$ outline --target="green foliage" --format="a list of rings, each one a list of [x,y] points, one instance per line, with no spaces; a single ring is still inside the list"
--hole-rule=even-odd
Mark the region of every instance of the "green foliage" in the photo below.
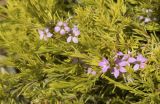
[[[0,6],[0,48],[5,49],[7,52],[6,58],[0,59],[0,66],[7,66],[14,67],[18,72],[15,74],[6,73],[8,74],[1,73],[0,78],[1,85],[0,86],[0,100],[1,104],[26,104],[30,103],[35,104],[109,104],[158,104],[160,100],[160,41],[158,36],[160,31],[158,6],[160,5],[160,0],[77,0],[77,3],[70,0],[66,2],[62,0],[7,0],[6,6]],[[87,68],[89,67],[98,72],[102,70],[98,67],[98,63],[101,61],[102,57],[106,57],[111,60],[112,60],[117,51],[122,51],[127,54],[128,49],[132,51],[134,55],[141,53],[148,58],[148,62],[146,68],[137,72],[133,72],[130,68],[126,69],[130,72],[117,79],[108,73],[104,74],[99,73],[95,76],[86,73]],[[53,31],[54,27],[58,21],[69,19],[72,15],[74,17],[69,20],[69,24],[77,24],[81,32],[78,44],[71,43],[67,43],[66,39]],[[146,14],[142,9],[145,8],[149,8],[153,10],[153,15],[158,20],[147,23],[139,20],[138,17],[142,15],[145,16]],[[45,27],[49,27],[54,35],[52,38],[45,41],[39,39],[38,29],[41,29]],[[126,81],[123,79],[133,79],[133,81]],[[75,64],[74,60],[78,60]]]

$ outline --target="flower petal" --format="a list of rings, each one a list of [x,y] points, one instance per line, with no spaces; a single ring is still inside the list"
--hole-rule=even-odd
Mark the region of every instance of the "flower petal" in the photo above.
[[[147,23],[151,21],[151,18],[146,17],[144,20],[145,23]]]
[[[120,52],[117,52],[118,57],[119,56],[122,56],[123,54],[123,53],[119,51]]]
[[[110,67],[109,61],[105,58],[103,58],[103,59],[100,63],[99,61],[99,66],[104,67],[102,68],[106,67]]]
[[[139,16],[139,20],[143,20],[145,18],[143,16]]]
[[[141,62],[146,63],[147,61],[147,60],[144,56],[142,60],[141,58]]]
[[[115,78],[117,78],[119,75],[119,69],[118,71],[115,67],[113,73]]]
[[[144,69],[146,65],[145,63],[141,63],[140,66],[141,69]]]
[[[57,24],[58,26],[62,26],[63,24],[62,20],[61,22],[60,20]]]
[[[65,34],[65,30],[63,29],[61,29],[60,32],[61,35],[64,35]]]
[[[71,43],[72,37],[72,36],[69,36],[67,39],[68,44],[70,41]]]
[[[75,24],[74,27],[73,26],[72,31],[77,31],[78,29],[78,28]]]
[[[45,28],[45,32],[48,33],[49,31],[49,29],[47,28]]]
[[[108,71],[107,70],[111,67],[107,66],[104,66],[102,69],[103,74],[104,73]]]
[[[137,61],[144,62],[148,61],[147,60],[146,58],[141,55],[143,54],[139,54],[137,57]]]
[[[139,54],[137,57],[137,61],[141,61],[142,57],[143,57],[142,54]]]
[[[100,63],[99,61],[99,66],[103,67],[104,66],[107,64],[103,61],[101,61]]]
[[[133,68],[135,72],[136,71],[139,69],[140,65],[139,64],[135,64]]]
[[[42,40],[44,36],[44,32],[42,30],[38,30],[38,32],[40,36],[40,40]]]
[[[53,33],[52,35],[49,31],[47,34],[47,37],[52,37]]]
[[[122,61],[118,58],[118,57],[114,59],[116,60],[114,60],[116,64],[118,64]]]
[[[64,27],[65,31],[70,32],[70,28],[67,26]]]
[[[64,27],[68,26],[68,25],[65,21],[63,24]]]
[[[129,63],[133,63],[136,62],[136,59],[132,57],[131,56],[128,60]]]
[[[59,32],[61,28],[58,26],[57,25],[54,29],[55,32]]]
[[[80,35],[80,31],[78,30],[74,31],[73,30],[73,34],[76,36],[79,36]]]
[[[106,58],[103,58],[103,62],[107,63],[106,64],[106,65],[110,63],[109,62]]]
[[[78,38],[77,37],[73,37],[72,39],[74,43],[78,43]]]
[[[123,73],[127,72],[125,68],[124,67],[120,67],[119,71]]]
[[[129,55],[128,54],[124,54],[123,58],[121,59],[125,61],[129,58]]]
[[[127,61],[123,61],[119,63],[119,66],[125,66],[130,65]]]

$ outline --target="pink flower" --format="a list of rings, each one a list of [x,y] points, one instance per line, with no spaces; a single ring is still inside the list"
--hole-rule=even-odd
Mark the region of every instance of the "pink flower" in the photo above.
[[[104,73],[107,72],[107,71],[110,67],[109,61],[105,58],[103,58],[103,59],[99,64],[99,65],[102,69],[103,74]]]
[[[128,50],[128,54],[123,54],[122,52],[118,52],[116,56],[115,63],[120,65],[121,66],[130,66],[130,64],[135,62],[137,60],[131,56],[131,52],[129,51]],[[120,56],[122,57],[119,57]]]
[[[120,73],[125,73],[126,71],[126,70],[123,66],[117,65],[113,68],[113,70],[112,74],[114,74],[114,77],[117,78],[118,77]]]
[[[118,63],[124,65],[124,66],[128,66],[126,65],[130,66],[130,64],[135,62],[137,60],[134,58],[130,56],[132,55],[128,54],[124,54],[123,59],[122,57],[122,62]]]
[[[44,39],[45,40],[46,40],[51,37],[52,37],[53,34],[50,33],[48,28],[43,29],[45,30],[40,30],[39,28],[38,32],[40,36],[40,40]]]
[[[134,67],[133,66],[134,71],[137,71],[139,68],[144,69],[146,65],[147,59],[146,58],[141,55],[143,54],[139,54],[136,59],[136,61]]]
[[[73,28],[72,27],[72,32],[75,36],[79,36],[80,34],[80,32],[77,26],[75,24]]]
[[[73,29],[72,27],[72,32],[70,33],[68,39],[67,37],[67,41],[69,44],[72,40],[74,43],[78,43],[78,36],[80,35],[80,31],[78,30],[77,26],[74,25]]]
[[[59,21],[55,27],[54,30],[57,34],[58,32],[62,35],[63,35],[71,31],[71,30],[66,22]]]
[[[67,41],[68,43],[72,41],[75,43],[78,43],[78,38],[74,36],[69,36],[67,39]]]

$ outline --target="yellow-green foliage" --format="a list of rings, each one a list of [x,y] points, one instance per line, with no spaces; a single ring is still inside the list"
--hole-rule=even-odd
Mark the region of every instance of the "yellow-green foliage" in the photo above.
[[[6,57],[2,61],[0,58],[0,66],[8,66],[13,67],[19,72],[15,74],[9,74],[0,73],[0,104],[26,104],[30,103],[37,104],[159,104],[160,100],[160,46],[159,35],[160,31],[159,18],[159,12],[160,0],[72,0],[7,0],[7,5],[0,8],[0,48],[5,49],[7,53]],[[129,50],[133,52],[134,56],[140,53],[149,59],[146,68],[137,72],[133,72],[130,67],[127,69],[131,78],[135,80],[128,82],[124,81],[127,75],[124,75],[116,80],[112,75],[107,73],[105,74],[97,73],[96,76],[86,74],[87,66],[100,73],[101,69],[98,64],[104,56],[113,61],[113,57],[115,56],[116,52],[120,51],[127,53]],[[66,42],[66,37],[54,32],[54,27],[58,21],[64,21],[70,17],[74,17],[68,21],[70,25],[77,24],[80,31],[79,44],[69,43]],[[38,29],[46,28],[44,27],[49,27],[54,36],[46,41],[39,39]],[[147,9],[149,8],[153,10],[153,16],[158,20],[145,23],[137,18],[142,15],[144,16],[147,14],[142,9]],[[79,60],[76,62],[72,62],[75,60]]]

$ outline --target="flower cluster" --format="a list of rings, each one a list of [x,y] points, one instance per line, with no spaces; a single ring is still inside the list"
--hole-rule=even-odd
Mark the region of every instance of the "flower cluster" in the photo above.
[[[121,73],[125,73],[127,72],[126,67],[127,66],[131,67],[131,65],[133,66],[133,70],[136,71],[140,69],[140,68],[143,69],[144,69],[146,65],[147,59],[140,54],[137,56],[135,57],[137,58],[132,57],[132,56],[131,52],[126,53],[128,54],[123,54],[122,52],[118,52],[114,58],[114,64],[112,68],[110,65],[109,60],[105,59],[107,58],[103,58],[103,59],[99,64],[99,65],[102,69],[102,73],[104,73],[108,71],[110,68],[111,70],[111,74],[113,74],[116,79]]]
[[[67,35],[68,36],[66,40],[68,43],[73,42],[74,43],[78,43],[78,37],[80,34],[80,32],[77,26],[75,25],[74,24],[73,28],[71,28],[69,27],[67,22],[65,22],[59,21],[55,27],[54,28],[54,32],[57,33],[61,34],[62,35]],[[49,28],[44,28],[46,29],[38,29],[38,32],[40,36],[40,40],[44,39],[45,41],[49,39],[47,38],[51,38],[53,36],[52,32],[51,34]]]
[[[61,33],[59,34],[63,35],[67,34],[68,36],[67,41],[68,43],[72,41],[72,42],[77,43],[78,43],[78,37],[80,34],[80,32],[77,26],[75,24],[73,28],[70,28],[66,22],[59,21],[61,22],[58,22],[55,28],[54,27],[54,31],[57,33]]]
[[[148,23],[152,21],[156,21],[158,19],[154,17],[154,19],[152,15],[153,10],[151,9],[144,9],[143,7],[142,11],[146,13],[147,16],[141,16],[143,15],[139,16],[139,20],[145,22],[143,23]]]
[[[49,32],[49,30],[50,29],[46,28],[43,30],[39,29],[38,31],[40,36],[40,40],[44,39],[45,41],[49,39],[48,38],[52,37],[53,34]]]
[[[54,31],[57,33],[61,33],[59,34],[63,35],[67,33],[70,32],[71,29],[70,28],[66,22],[65,22],[59,21],[61,22],[58,22],[54,29]]]
[[[80,35],[80,31],[78,30],[77,26],[75,26],[72,28],[72,32],[70,33],[68,39],[67,37],[67,41],[68,43],[72,41],[75,43],[78,43],[78,36]]]

